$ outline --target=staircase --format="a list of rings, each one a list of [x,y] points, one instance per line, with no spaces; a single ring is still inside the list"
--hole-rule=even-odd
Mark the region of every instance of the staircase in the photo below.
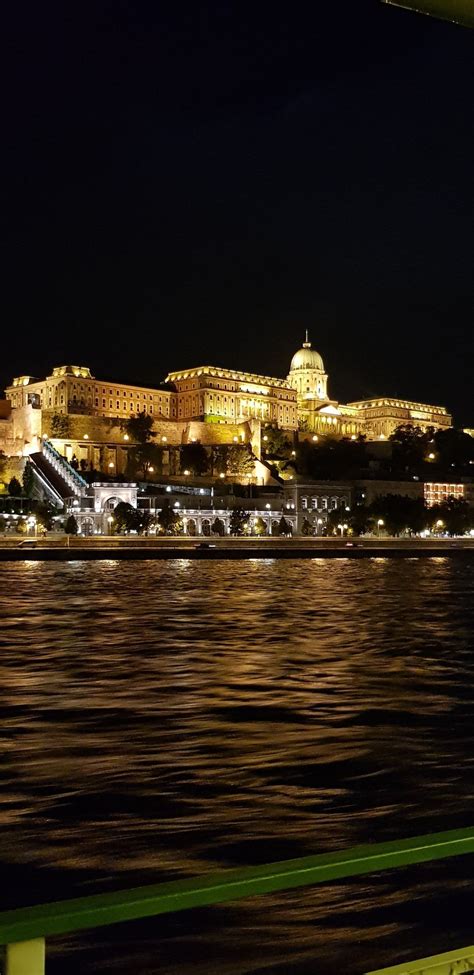
[[[65,501],[73,497],[80,498],[86,493],[88,486],[86,481],[55,449],[48,441],[43,441],[41,450],[30,455],[29,459],[33,467],[33,472],[42,490],[53,504],[61,507]]]

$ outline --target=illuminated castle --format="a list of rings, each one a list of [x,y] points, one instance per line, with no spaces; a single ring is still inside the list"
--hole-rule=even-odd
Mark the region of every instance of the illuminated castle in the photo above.
[[[42,438],[47,437],[69,458],[73,455],[95,465],[106,463],[118,471],[124,469],[128,438],[123,432],[123,421],[143,410],[154,418],[155,438],[164,444],[175,445],[198,440],[208,445],[238,442],[250,443],[256,456],[260,456],[260,438],[262,425],[273,425],[292,434],[298,431],[300,438],[329,435],[355,438],[361,433],[369,439],[385,439],[399,424],[412,423],[422,427],[448,428],[452,421],[445,408],[389,397],[358,401],[343,405],[328,396],[328,378],[321,355],[313,349],[307,333],[304,342],[293,356],[287,379],[271,377],[208,365],[170,372],[163,383],[148,387],[95,378],[88,367],[69,365],[55,367],[50,375],[41,380],[27,375],[16,378],[6,390],[6,400],[0,402],[0,447],[6,455],[24,455],[36,450]]]

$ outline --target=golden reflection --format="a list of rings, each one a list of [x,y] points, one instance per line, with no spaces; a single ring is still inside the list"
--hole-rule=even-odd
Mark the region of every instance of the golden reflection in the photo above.
[[[229,561],[193,560],[43,564],[0,564],[0,682],[3,708],[4,768],[0,806],[0,859],[3,865],[3,906],[13,906],[16,876],[43,901],[116,886],[131,886],[238,864],[269,861],[467,824],[472,820],[473,686],[474,565],[453,559],[342,559]],[[269,971],[277,969],[283,942],[291,944],[290,971],[295,959],[312,958],[322,932],[329,932],[323,947],[349,957],[355,939],[360,947],[375,929],[399,938],[404,929],[406,888],[395,875],[283,895],[226,910],[227,923],[238,916],[235,939],[249,944]],[[433,873],[417,873],[418,898],[434,896]],[[382,892],[388,906],[400,908],[374,921]],[[378,959],[360,955],[359,972],[374,968]],[[226,947],[220,933],[200,933]],[[239,971],[253,970],[249,965],[239,957]],[[178,970],[189,973],[185,958]]]

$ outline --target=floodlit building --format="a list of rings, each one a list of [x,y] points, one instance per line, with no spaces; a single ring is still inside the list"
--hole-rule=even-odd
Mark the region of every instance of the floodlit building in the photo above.
[[[169,447],[198,441],[206,446],[247,443],[258,461],[261,455],[261,429],[266,425],[279,427],[291,437],[299,430],[299,437],[317,439],[321,436],[357,438],[361,434],[370,440],[385,439],[402,423],[411,423],[421,427],[450,428],[452,420],[445,407],[386,397],[357,401],[344,405],[330,397],[327,374],[322,357],[313,347],[306,332],[305,341],[294,355],[286,379],[207,365],[170,372],[164,381],[152,387],[95,378],[87,365],[59,365],[44,380],[27,374],[13,379],[6,391],[6,400],[0,402],[0,450],[8,456],[24,456],[38,451],[45,437],[69,460],[74,458],[98,469],[121,473],[126,470],[128,450],[133,446],[124,430],[124,420],[143,411],[154,419],[155,442]]]
[[[288,430],[297,430],[298,424],[297,397],[293,389],[285,380],[251,373],[237,371],[211,366],[204,366],[182,371],[169,373],[165,381],[176,389],[176,415],[178,419],[192,419],[218,423],[237,422],[253,419]]]

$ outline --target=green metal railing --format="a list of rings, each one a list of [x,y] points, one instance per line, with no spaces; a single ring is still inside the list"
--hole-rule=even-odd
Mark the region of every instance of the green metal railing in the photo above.
[[[214,904],[406,866],[474,852],[474,828],[470,828],[378,844],[362,846],[343,851],[235,870],[225,870],[213,875],[165,883],[13,910],[0,913],[0,945],[5,946],[6,975],[45,975],[45,939],[49,937]],[[388,975],[405,975],[424,972],[446,975],[450,972],[469,972],[469,967],[452,967],[454,962],[469,963],[469,956],[474,957],[474,948],[465,948],[458,951],[385,970]],[[435,964],[427,968],[427,961]]]

